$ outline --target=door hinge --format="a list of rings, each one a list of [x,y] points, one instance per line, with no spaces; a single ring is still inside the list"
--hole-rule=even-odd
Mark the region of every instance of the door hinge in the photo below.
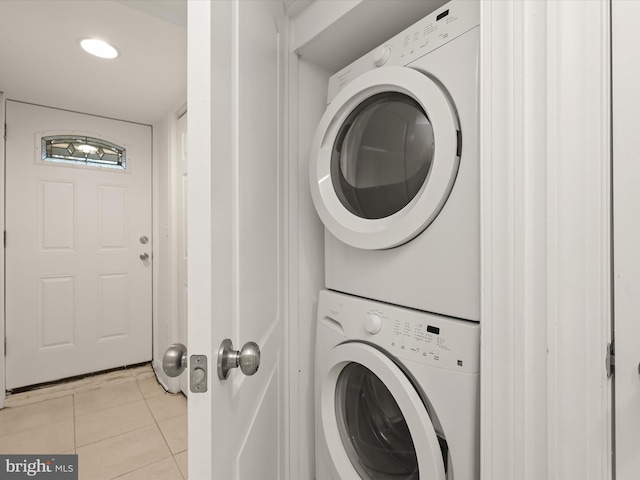
[[[614,375],[615,371],[615,352],[613,343],[607,343],[607,350],[606,354],[605,365],[607,373],[607,377],[610,378]]]

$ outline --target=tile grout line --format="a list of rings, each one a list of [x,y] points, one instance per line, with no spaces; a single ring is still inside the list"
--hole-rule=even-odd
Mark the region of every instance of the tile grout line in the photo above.
[[[164,442],[167,447],[169,455],[172,459],[173,457],[171,449],[167,443],[166,439],[163,434],[151,409],[148,404],[147,399],[142,391],[139,384],[137,380],[134,381],[145,403],[146,408],[148,409],[154,422],[156,427],[161,435]],[[153,464],[163,460],[170,457],[165,457],[162,459],[148,463],[139,467],[112,478],[111,480],[114,480],[118,478],[146,467]],[[147,428],[147,426],[141,428]],[[173,459],[173,460],[175,464],[175,459]]]
[[[7,407],[19,407],[61,398],[70,395],[83,393],[108,386],[117,386],[136,381],[156,377],[149,365],[132,369],[95,375],[69,382],[62,381],[48,386],[11,395],[7,397],[6,404]],[[92,387],[97,379],[103,379],[103,384],[96,387]]]
[[[96,440],[90,442],[79,446],[79,448],[83,448],[103,441],[115,438],[119,436],[131,433],[151,426],[154,424],[149,424],[140,426],[135,428],[111,435],[111,436],[106,437]],[[135,402],[131,402],[122,405],[127,405]],[[80,418],[81,418],[89,415],[81,415]],[[102,410],[97,412],[100,413],[105,410]],[[117,406],[112,408],[118,408]],[[153,419],[153,415],[152,416]]]
[[[131,474],[131,473],[139,471],[151,465],[167,460],[168,458],[172,458],[177,469],[183,479],[184,480],[184,476],[177,463],[173,457],[166,457],[162,459],[152,463],[142,466],[130,471],[111,478],[110,480],[117,480],[122,478],[127,475]]]
[[[132,379],[132,382],[135,383],[137,389],[141,396],[141,399],[133,400],[112,407],[100,409],[96,412],[92,412],[84,415],[80,415],[79,417],[87,416],[96,413],[102,412],[114,408],[119,408],[124,405],[128,405],[142,400],[150,415],[154,422],[126,432],[122,432],[112,436],[82,445],[82,448],[107,440],[113,439],[123,435],[130,434],[137,431],[153,426],[156,421],[147,403],[143,393],[140,387],[137,379]],[[150,462],[150,463],[143,465],[124,473],[112,478],[117,478],[146,467],[156,462]],[[101,390],[107,386],[103,385],[93,390]],[[171,450],[169,449],[169,455],[171,455]],[[159,461],[169,458],[165,457]],[[78,392],[82,394],[86,392]]]
[[[113,384],[104,384],[97,387],[84,390],[67,391],[53,398],[46,396],[43,398],[23,404],[13,405],[13,408],[19,409],[35,407],[39,403],[46,403],[61,400],[65,397],[70,396],[72,419],[71,417],[73,432],[72,444],[73,452],[78,456],[79,468],[80,466],[80,459],[78,454],[78,450],[96,443],[147,428],[154,426],[162,437],[162,441],[166,448],[166,456],[160,459],[136,467],[128,472],[119,474],[117,478],[141,469],[158,462],[163,461],[170,457],[176,469],[178,470],[179,478],[186,478],[176,458],[176,455],[181,455],[188,451],[188,447],[174,454],[166,436],[159,424],[184,415],[184,413],[169,416],[160,420],[156,416],[150,406],[154,398],[164,394],[167,397],[179,396],[183,394],[172,394],[165,391],[159,383],[159,389],[156,393],[152,390],[147,392],[150,396],[146,396],[141,385],[148,378],[132,378],[129,380],[135,382],[136,386],[135,391],[142,396],[112,407],[102,408],[95,412],[90,411],[91,405],[78,402],[77,396],[95,390],[98,396],[100,391],[110,387],[117,386]],[[142,404],[151,416],[152,421],[143,426],[80,446],[78,444],[79,426],[79,422],[83,417],[108,410],[111,408],[119,408],[139,401],[144,400]],[[82,415],[78,415],[77,409],[82,405],[89,405],[87,414]],[[34,427],[14,432],[14,434],[19,434],[40,428],[40,426],[34,426]],[[171,403],[168,412],[174,412],[174,407]],[[122,382],[117,385],[121,385],[128,382]],[[165,412],[162,408],[159,413]],[[13,434],[3,435],[8,436]]]
[[[145,405],[149,411],[157,429],[165,444],[169,452],[169,456],[156,461],[161,461],[165,459],[170,457],[173,458],[173,454],[171,452],[171,448],[167,442],[167,440],[162,432],[154,414],[150,407],[146,397],[145,398],[144,393],[140,387],[138,380],[134,380],[137,388],[141,395]],[[122,474],[117,477],[112,477],[112,479],[110,480],[114,480],[125,475],[127,475],[136,471],[154,464],[155,461],[146,464]],[[178,472],[180,469],[178,466]],[[182,475],[182,472],[179,473]],[[173,461],[175,462],[175,458]]]
[[[171,455],[173,456],[173,454],[166,438],[161,428],[160,427],[158,419],[157,419],[148,403],[148,398],[144,398],[147,408],[148,408],[157,427],[165,443]],[[139,384],[138,387],[139,389]]]
[[[87,413],[82,415],[78,415],[77,418],[82,418],[96,413],[100,414],[108,410],[117,409],[123,406],[138,402],[143,402],[152,419],[152,423],[129,430],[115,434],[114,435],[89,442],[80,446],[76,446],[76,448],[82,448],[99,442],[117,437],[121,435],[134,432],[150,426],[155,425],[162,436],[164,441],[172,455],[173,455],[165,437],[159,424],[159,420],[157,420],[147,401],[147,399],[136,380],[137,387],[141,394],[141,398],[110,407],[101,409],[95,412]],[[164,394],[171,396],[175,395],[164,393],[156,395],[152,395],[150,398],[154,398]],[[181,415],[175,415],[162,420],[162,421],[176,418]],[[100,387],[94,390],[99,390],[104,387]]]
[[[73,415],[73,421],[74,441],[74,452],[77,456],[77,441],[76,422],[75,397],[75,393],[71,395],[72,399]],[[78,459],[78,467],[79,469],[79,464],[80,462],[78,457]]]
[[[64,405],[56,405],[53,411],[50,402],[64,402],[69,395],[64,395],[66,396],[54,399],[46,399],[33,404],[17,406],[9,406],[4,409],[0,410],[0,417],[4,416],[3,424],[8,430],[3,431],[0,435],[0,441],[7,442],[10,437],[14,438],[26,435],[30,438],[37,435],[44,429],[59,427],[57,431],[64,431],[70,419],[72,423],[72,428],[75,428],[73,422],[73,400],[71,397],[72,407],[72,417],[71,419],[54,415],[61,411],[65,411],[67,407]],[[25,416],[25,411],[28,419],[33,415],[39,416],[42,412],[39,408],[45,404],[49,404],[45,408],[48,413],[46,421],[23,425],[16,429],[16,423],[21,423],[18,419]],[[46,448],[45,454],[59,455],[68,454],[70,449],[58,450],[60,446],[57,442],[55,448],[41,447],[41,449]],[[40,454],[44,451],[31,452],[29,446],[24,451],[16,452],[18,454]],[[71,447],[75,453],[75,430]],[[11,415],[15,412],[15,416]],[[34,412],[35,409],[39,410]]]
[[[159,422],[148,403],[148,398],[152,398],[156,396],[145,397],[143,392],[143,396],[146,404],[163,439],[169,450],[171,457],[179,472],[183,480],[187,480],[185,476],[177,462],[175,456],[179,454],[183,453],[188,450],[188,445],[186,450],[179,452],[175,454],[173,453],[166,437],[164,433],[160,427]],[[178,393],[176,394],[169,394],[172,396],[177,396],[182,394]],[[181,415],[176,416],[167,418],[162,421],[180,416]],[[169,393],[166,391],[158,395],[164,395]]]
[[[144,394],[141,389],[137,379],[133,379],[145,405],[149,412],[154,422],[153,424],[146,425],[138,428],[103,439],[82,446],[84,447],[98,443],[102,441],[119,437],[119,436],[129,434],[133,432],[147,428],[155,424],[166,445],[166,440],[165,440],[154,416],[146,401]],[[132,470],[122,473],[110,479],[110,480],[114,480],[147,467],[153,464],[166,459],[170,457],[163,457],[163,458],[137,467]],[[170,456],[172,456],[170,448],[167,446]],[[123,405],[125,405],[134,402],[128,402]],[[112,408],[118,408],[118,406]]]

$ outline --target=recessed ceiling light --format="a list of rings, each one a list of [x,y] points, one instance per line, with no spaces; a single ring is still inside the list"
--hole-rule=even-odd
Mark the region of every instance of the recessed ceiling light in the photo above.
[[[91,54],[97,56],[101,58],[110,59],[116,58],[118,56],[118,52],[115,47],[102,40],[96,39],[83,39],[80,43],[81,47],[86,51]]]

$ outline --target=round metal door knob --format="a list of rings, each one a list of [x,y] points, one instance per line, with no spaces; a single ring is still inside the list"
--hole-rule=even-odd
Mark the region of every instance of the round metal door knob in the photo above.
[[[144,252],[139,255],[139,256],[142,261],[147,261],[149,258],[149,254],[145,252]]]
[[[184,371],[187,365],[187,350],[186,346],[180,343],[177,343],[170,346],[165,352],[163,359],[163,371],[170,377],[177,377]]]
[[[245,375],[250,376],[257,372],[260,364],[260,350],[258,345],[254,342],[248,342],[242,347],[241,351],[233,350],[233,345],[231,339],[225,339],[221,344],[218,355],[217,367],[219,380],[223,380],[227,379],[231,369],[239,367]]]
[[[258,371],[260,362],[260,350],[258,345],[254,342],[247,342],[241,349],[239,357],[239,366],[241,370],[245,375],[250,376],[254,374]]]

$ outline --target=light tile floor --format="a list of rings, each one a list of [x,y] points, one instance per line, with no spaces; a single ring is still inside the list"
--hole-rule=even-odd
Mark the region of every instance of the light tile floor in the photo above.
[[[157,382],[150,367],[146,366],[127,372],[114,372],[7,397],[7,408],[0,410],[0,453],[33,454],[78,454],[80,480],[182,480],[187,478],[187,402],[185,396],[168,394]]]

